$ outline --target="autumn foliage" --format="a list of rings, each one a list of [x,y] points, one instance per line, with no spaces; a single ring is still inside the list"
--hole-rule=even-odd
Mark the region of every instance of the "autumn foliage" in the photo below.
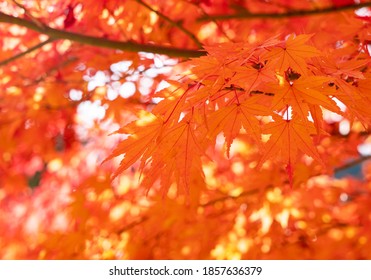
[[[371,3],[367,1],[322,0],[308,1],[171,0],[67,0],[2,0],[0,7],[0,258],[5,259],[371,259],[371,108]]]

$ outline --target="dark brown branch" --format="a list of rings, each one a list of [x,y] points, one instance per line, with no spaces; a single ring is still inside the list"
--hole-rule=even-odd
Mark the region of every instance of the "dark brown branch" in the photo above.
[[[13,56],[9,58],[2,61],[0,61],[0,67],[16,60],[17,59],[22,57],[36,50],[53,41],[53,39],[49,39],[47,40],[42,42],[30,48],[23,52]]]
[[[235,14],[219,14],[203,16],[198,18],[198,21],[209,21],[212,19],[222,21],[220,20],[241,19],[281,19],[293,17],[298,17],[319,15],[324,14],[335,13],[343,11],[352,10],[358,9],[364,7],[370,7],[371,3],[360,3],[358,4],[351,4],[339,7],[332,6],[330,7],[318,9],[308,10],[294,10],[282,13],[255,13],[243,12]]]
[[[188,30],[182,25],[180,23],[176,22],[165,15],[159,11],[155,9],[154,9],[149,5],[143,1],[141,0],[136,0],[139,4],[143,6],[149,10],[155,13],[161,18],[165,20],[167,22],[180,30],[185,34],[200,48],[202,48],[202,45],[193,33]]]
[[[334,169],[335,172],[340,172],[344,170],[348,169],[359,164],[363,162],[371,159],[371,156],[364,156],[341,166]]]
[[[0,22],[14,24],[25,27],[39,33],[44,34],[55,40],[60,39],[64,39],[88,45],[113,49],[132,52],[146,52],[162,54],[174,57],[184,57],[188,58],[193,57],[198,57],[206,54],[206,50],[194,50],[165,46],[150,44],[141,44],[130,41],[121,41],[111,40],[103,38],[85,35],[52,28],[46,26],[42,28],[33,22],[28,20],[8,15],[0,12]]]

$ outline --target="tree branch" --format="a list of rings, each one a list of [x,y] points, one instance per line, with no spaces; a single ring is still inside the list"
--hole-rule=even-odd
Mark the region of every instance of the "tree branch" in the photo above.
[[[200,48],[202,48],[202,45],[193,33],[188,30],[182,25],[180,23],[176,22],[165,15],[159,11],[153,8],[142,0],[136,0],[139,4],[143,6],[149,10],[157,14],[160,18],[164,19],[164,20],[180,30],[185,34]]]
[[[201,207],[206,207],[211,206],[216,204],[214,203],[222,202],[229,199],[234,200],[236,200],[246,196],[254,195],[258,193],[263,190],[258,188],[247,191],[245,191],[236,196],[232,196],[228,195],[220,197],[221,198],[214,199],[205,203],[198,205]],[[264,189],[265,190],[272,188],[271,184]]]
[[[113,49],[131,52],[145,52],[163,54],[173,57],[182,57],[184,58],[199,57],[207,54],[205,50],[186,49],[152,44],[142,44],[131,41],[122,41],[112,40],[104,38],[85,35],[81,34],[57,29],[46,26],[34,21],[11,16],[0,12],[0,22],[19,25],[25,27],[41,34],[44,34],[55,40],[61,39],[68,40],[88,45]],[[340,7],[330,7],[321,9],[307,10],[296,10],[283,13],[244,13],[225,15],[206,15],[198,18],[198,21],[211,21],[218,20],[241,19],[250,19],[259,18],[274,19],[325,14],[361,8],[371,6],[371,3],[361,3],[359,4],[352,4]],[[173,21],[166,16],[157,11],[158,15],[167,21],[179,28],[189,36],[196,38],[196,37],[181,25]],[[136,0],[140,3],[147,5],[142,0]],[[153,8],[149,6],[152,11],[157,12]]]
[[[333,170],[336,172],[342,172],[340,171],[346,170],[363,162],[371,159],[371,156],[362,156],[355,160],[338,167]]]
[[[312,16],[316,15],[334,13],[343,11],[352,10],[358,9],[364,7],[370,7],[371,3],[361,3],[357,4],[351,4],[339,7],[332,6],[330,7],[318,9],[308,10],[294,10],[282,13],[250,13],[246,11],[240,13],[234,14],[219,14],[203,16],[198,18],[198,21],[203,22],[203,21],[218,20],[243,19],[280,19],[294,17]]]
[[[50,38],[50,39],[44,41],[30,48],[23,52],[13,56],[9,58],[2,61],[0,61],[0,67],[5,65],[16,60],[17,59],[22,57],[36,50],[53,41],[54,40]]]
[[[206,50],[194,50],[165,46],[150,44],[141,44],[130,41],[121,41],[111,40],[103,38],[85,35],[52,28],[46,26],[42,28],[32,21],[8,15],[0,12],[0,22],[14,24],[25,27],[39,33],[44,34],[55,40],[60,39],[64,39],[88,45],[113,49],[132,52],[146,52],[163,54],[174,57],[183,57],[187,58],[194,57],[199,57],[206,54]]]
[[[115,232],[118,234],[121,234],[132,229],[133,228],[143,223],[149,219],[149,217],[145,216],[141,218],[137,221],[135,221],[117,230],[119,231]]]

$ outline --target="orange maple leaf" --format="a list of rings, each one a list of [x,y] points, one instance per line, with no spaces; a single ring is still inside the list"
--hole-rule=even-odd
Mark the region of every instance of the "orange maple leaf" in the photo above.
[[[192,114],[187,114],[180,122],[164,130],[160,140],[157,143],[156,150],[153,151],[151,159],[151,165],[149,169],[144,171],[145,177],[142,184],[149,189],[155,182],[155,181],[160,178],[163,194],[166,194],[174,178],[177,183],[178,189],[181,188],[187,193],[188,193],[193,171],[197,170],[197,173],[202,173],[201,162],[201,157],[204,153],[203,143],[202,139],[205,139],[206,130],[202,128],[196,129],[197,124],[194,123],[192,119]]]
[[[275,114],[273,117],[273,122],[267,124],[263,130],[263,134],[272,134],[265,146],[265,153],[260,160],[257,167],[260,168],[264,162],[270,159],[276,160],[278,156],[281,162],[282,161],[286,163],[286,170],[289,176],[291,187],[292,185],[292,177],[294,170],[294,166],[297,160],[298,152],[301,151],[314,159],[324,165],[322,160],[312,140],[311,135],[316,133],[316,131],[313,123],[304,122],[301,118],[294,114],[292,119],[288,120],[283,118],[279,115]]]
[[[275,80],[275,74],[271,67],[266,67],[265,63],[258,62],[251,65],[236,67],[233,70],[236,72],[230,82],[231,84],[238,85],[245,89],[248,92],[252,91],[258,88],[262,84],[276,81]]]
[[[131,134],[128,138],[120,142],[111,155],[104,160],[103,163],[117,156],[124,154],[124,159],[120,163],[119,168],[114,172],[113,177],[114,178],[132,165],[141,158],[142,160],[141,165],[141,169],[143,169],[148,158],[150,158],[153,151],[156,147],[157,139],[161,134],[163,126],[163,122],[162,119],[148,112],[141,111],[139,119],[116,131],[118,133]]]
[[[361,79],[365,79],[363,73],[359,70],[370,62],[370,58],[355,60],[357,59],[347,60],[343,58],[337,58],[337,59],[327,56],[322,58],[314,60],[319,63],[319,65],[323,72],[329,75],[336,77],[343,77],[341,78],[351,77]]]
[[[214,137],[222,131],[223,131],[226,141],[227,151],[227,155],[229,158],[230,146],[239,133],[242,126],[244,127],[247,132],[255,141],[259,145],[261,141],[261,134],[259,122],[256,116],[268,115],[269,113],[266,107],[258,104],[258,97],[251,97],[241,103],[238,102],[228,106],[223,107],[211,114],[209,122],[210,137]]]
[[[263,59],[271,60],[271,63],[275,65],[276,69],[281,73],[286,70],[290,67],[304,75],[307,73],[307,64],[306,59],[317,56],[321,54],[315,47],[305,44],[313,35],[307,34],[303,34],[295,37],[294,35],[290,35],[285,43],[281,46],[274,47],[269,53],[263,55]]]
[[[270,88],[275,94],[273,98],[271,108],[274,110],[280,110],[288,106],[292,106],[293,111],[299,115],[304,122],[309,122],[308,119],[309,113],[310,111],[317,127],[317,122],[322,120],[319,116],[317,108],[323,107],[333,112],[340,114],[342,113],[336,103],[329,95],[324,84],[330,80],[328,77],[312,76],[310,77],[301,77],[293,81],[282,80],[281,85],[273,84]]]

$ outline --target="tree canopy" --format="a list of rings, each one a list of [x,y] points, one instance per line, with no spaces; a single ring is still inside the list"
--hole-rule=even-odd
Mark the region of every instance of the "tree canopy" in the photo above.
[[[371,253],[371,112],[371,2],[346,0],[172,0],[168,1],[150,0],[1,0],[0,8],[0,258],[5,259],[371,259]]]

